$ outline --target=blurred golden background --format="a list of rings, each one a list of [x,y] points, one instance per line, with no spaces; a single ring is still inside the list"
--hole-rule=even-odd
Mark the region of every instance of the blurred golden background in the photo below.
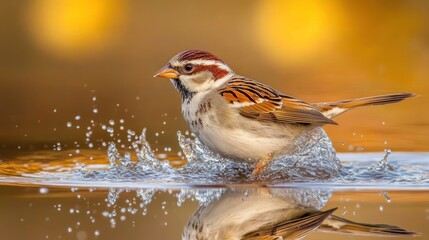
[[[386,147],[395,151],[429,151],[429,1],[423,0],[325,0],[265,1],[261,0],[211,1],[184,0],[180,1],[80,0],[0,0],[0,160],[7,161],[6,155],[11,151],[37,149],[45,144],[52,150],[52,144],[79,142],[81,149],[85,147],[85,128],[91,120],[101,123],[124,118],[126,129],[140,130],[147,126],[149,142],[161,151],[165,145],[178,149],[176,131],[188,129],[180,113],[179,96],[168,81],[152,78],[153,74],[178,52],[188,49],[201,49],[209,51],[220,57],[236,72],[267,84],[285,93],[309,102],[329,101],[406,91],[417,93],[419,97],[398,104],[354,110],[337,118],[339,125],[325,127],[338,151],[382,151]],[[159,194],[149,209],[149,216],[132,215],[114,231],[100,214],[106,210],[106,191],[82,193],[84,201],[67,191],[50,189],[50,195],[40,195],[39,188],[23,188],[1,187],[2,237],[9,239],[40,238],[45,235],[53,238],[74,239],[79,232],[67,233],[67,227],[82,223],[81,229],[87,230],[91,239],[95,230],[100,230],[102,238],[150,238],[161,233],[172,239],[178,239],[188,219],[196,208],[196,202],[189,202],[183,207],[177,208],[176,199],[166,193]],[[390,193],[393,200],[388,206],[384,197],[376,193],[361,196],[355,192],[336,192],[326,207],[339,207],[338,214],[350,208],[347,217],[359,221],[387,223],[418,231],[424,231],[428,218],[427,193]],[[68,209],[88,206],[100,216],[95,225],[82,215],[69,215]],[[315,234],[308,239],[332,239],[331,235]],[[168,200],[168,216],[160,204]],[[62,203],[65,209],[61,212],[52,206]],[[66,126],[67,121],[73,123],[71,128]]]
[[[429,102],[429,1],[368,0],[338,1],[281,1],[191,1],[49,0],[2,1],[0,5],[0,144],[15,147],[29,142],[84,141],[84,130],[66,128],[66,123],[79,114],[82,122],[125,119],[127,128],[140,129],[147,127],[151,137],[161,129],[167,133],[158,139],[160,146],[177,146],[175,132],[187,128],[181,117],[179,96],[168,81],[152,78],[153,74],[177,52],[188,49],[201,49],[209,51],[220,57],[238,73],[268,84],[283,92],[309,102],[327,101],[406,91],[418,93],[420,97],[395,105],[355,110],[338,118],[339,126],[326,127],[338,151],[381,151],[386,147],[401,151],[428,151],[429,115],[427,111]],[[99,109],[97,115],[92,112],[93,108]]]

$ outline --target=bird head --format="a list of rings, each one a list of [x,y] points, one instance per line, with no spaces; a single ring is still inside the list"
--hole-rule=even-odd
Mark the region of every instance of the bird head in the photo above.
[[[179,53],[175,56],[162,68],[153,76],[155,77],[166,78],[171,80],[176,89],[184,96],[208,91],[216,88],[220,86],[235,73],[220,59],[214,55],[208,52],[199,50],[188,50]]]

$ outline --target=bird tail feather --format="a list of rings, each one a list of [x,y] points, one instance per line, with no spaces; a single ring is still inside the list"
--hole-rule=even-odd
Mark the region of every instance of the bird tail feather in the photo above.
[[[331,215],[322,223],[318,229],[318,231],[334,233],[352,234],[362,236],[419,236],[420,234],[410,231],[401,228],[397,226],[384,224],[371,224],[354,222],[334,215]]]
[[[396,93],[394,94],[383,95],[377,96],[367,97],[354,99],[346,100],[331,102],[317,103],[313,104],[320,112],[328,118],[333,118],[347,111],[358,107],[374,105],[382,105],[387,104],[396,103],[409,98],[417,96],[412,93]]]

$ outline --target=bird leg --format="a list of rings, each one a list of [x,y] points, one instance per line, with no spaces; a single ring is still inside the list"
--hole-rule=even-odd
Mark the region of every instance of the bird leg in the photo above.
[[[254,176],[259,175],[262,170],[273,160],[274,156],[274,154],[270,153],[263,158],[258,161],[252,173]]]

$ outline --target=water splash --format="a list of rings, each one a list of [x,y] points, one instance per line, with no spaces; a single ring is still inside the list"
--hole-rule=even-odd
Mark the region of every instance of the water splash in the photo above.
[[[199,206],[206,206],[213,201],[219,199],[226,190],[224,189],[181,189],[179,193],[176,195],[177,199],[177,205],[181,207],[186,200],[186,199],[190,199],[193,201],[197,201],[199,204]]]
[[[196,138],[192,139],[186,137],[179,131],[177,135],[179,144],[188,163],[182,167],[176,168],[172,167],[168,161],[159,161],[146,138],[146,129],[137,137],[134,132],[129,131],[129,136],[134,136],[135,140],[130,143],[138,160],[133,163],[131,153],[127,152],[121,155],[114,141],[109,143],[108,156],[110,166],[107,171],[101,171],[81,172],[75,175],[78,178],[97,180],[125,180],[129,179],[136,180],[143,178],[147,181],[158,181],[161,177],[164,183],[173,182],[185,182],[189,184],[228,183],[270,182],[290,180],[294,181],[314,179],[323,180],[333,179],[340,176],[341,166],[334,149],[326,133],[320,127],[303,134],[293,142],[294,146],[292,153],[275,158],[260,177],[256,177],[251,174],[254,167],[253,163],[238,162],[222,157],[218,154],[212,152]]]
[[[147,214],[147,207],[152,200],[156,192],[156,190],[152,189],[141,189],[137,190],[137,195],[141,201],[141,202],[139,205],[139,206],[142,210],[142,214],[145,215]]]
[[[388,158],[392,151],[390,150],[392,149],[385,149],[385,156],[380,160],[376,166],[372,166],[368,169],[371,171],[372,170],[380,171],[389,170],[393,170],[393,168],[392,166],[388,164]]]
[[[276,158],[269,167],[268,171],[264,178],[270,180],[282,181],[286,180],[299,181],[318,180],[322,181],[327,180],[333,180],[341,176],[341,172],[343,171],[340,161],[337,157],[336,152],[329,138],[324,130],[320,128],[316,128],[302,134],[293,143],[293,151],[283,156]]]
[[[395,183],[404,185],[429,184],[429,167],[427,163],[428,155],[423,153],[414,155],[419,162],[410,162],[413,158],[400,153],[393,154],[391,150],[387,150],[381,161],[378,153],[341,154],[337,156],[327,135],[322,129],[316,129],[303,135],[295,140],[295,150],[288,155],[278,157],[266,168],[261,176],[255,177],[251,173],[255,164],[236,162],[222,157],[206,148],[197,138],[191,140],[178,131],[178,142],[188,163],[184,165],[175,165],[168,161],[159,159],[146,139],[145,128],[140,135],[130,130],[126,131],[129,146],[120,149],[115,141],[107,142],[107,157],[103,154],[104,150],[79,150],[81,157],[70,159],[63,159],[68,150],[64,150],[55,154],[51,151],[37,153],[27,156],[23,156],[19,159],[33,159],[33,162],[23,161],[7,161],[0,164],[0,183],[38,184],[52,185],[117,187],[162,186],[226,186],[238,184],[259,184],[281,186],[302,183],[323,184],[338,186],[381,184]],[[402,160],[408,158],[408,163]],[[77,150],[69,150],[73,153]]]
[[[114,188],[110,188],[106,199],[105,200],[108,209],[102,213],[103,216],[108,218],[112,228],[115,227],[119,217],[119,212],[124,219],[126,213],[133,215],[139,213],[145,216],[148,212],[148,207],[158,192],[163,190],[150,188],[148,189],[134,189]],[[176,196],[177,200],[177,206],[181,206],[188,200],[193,202],[197,202],[199,206],[205,206],[218,199],[223,195],[226,190],[213,188],[214,189],[182,189],[175,194],[173,193],[176,191],[168,191],[172,196]],[[128,193],[124,198],[120,202],[121,195],[125,195],[123,194]],[[129,193],[135,193],[134,197],[128,195]]]
[[[429,155],[426,153],[416,153],[412,154],[408,153],[398,153],[392,154],[391,150],[387,149],[383,158],[377,161],[377,158],[380,159],[379,153],[362,153],[358,155],[362,160],[360,161],[351,156],[354,154],[340,154],[344,168],[344,176],[342,181],[361,185],[365,184],[369,185],[394,183],[396,187],[400,184],[407,184],[420,185],[424,188],[424,185],[429,183],[429,166],[427,163],[429,159]]]
[[[143,129],[141,134],[130,144],[134,150],[134,153],[137,158],[137,162],[132,160],[132,154],[129,152],[125,152],[122,156],[120,153],[115,142],[109,142],[107,153],[108,159],[110,164],[108,170],[93,170],[87,171],[83,170],[75,171],[73,175],[75,179],[83,179],[100,181],[102,180],[106,181],[113,180],[135,180],[142,179],[146,176],[155,179],[161,175],[165,174],[166,175],[173,174],[175,171],[168,161],[160,161],[155,155],[149,144],[146,140],[146,129]],[[128,136],[135,136],[135,133],[130,130],[128,132]]]

